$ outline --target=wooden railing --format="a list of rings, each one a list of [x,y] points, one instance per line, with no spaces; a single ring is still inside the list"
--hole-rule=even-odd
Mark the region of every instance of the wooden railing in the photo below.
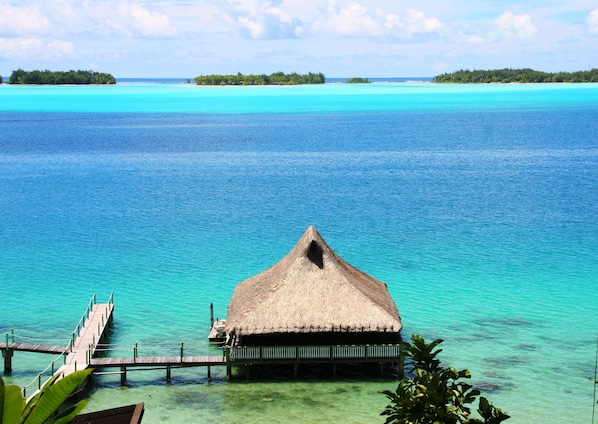
[[[86,309],[74,330],[71,335],[71,336],[68,348],[71,351],[76,339],[80,336],[80,331],[84,328],[85,324],[97,301],[96,293],[94,293]],[[107,304],[112,305],[114,302],[113,293],[111,293],[107,302]]]
[[[29,383],[22,388],[22,393],[24,397],[27,397],[27,389],[32,388],[37,391],[47,384],[54,375],[57,369],[56,364],[61,361],[61,365],[66,365],[67,355],[63,354],[55,359]],[[94,293],[86,309],[69,339],[68,344],[65,348],[65,353],[72,351],[76,338],[79,337],[81,329],[83,329],[85,323],[93,309],[93,307],[97,302],[96,293]],[[111,292],[107,304],[114,304],[113,294]],[[12,336],[14,342],[14,331]],[[7,336],[7,346],[8,344],[8,334]],[[75,369],[77,365],[75,362]]]
[[[248,361],[255,362],[279,360],[322,360],[326,361],[343,360],[382,360],[399,359],[400,345],[396,344],[386,344],[384,345],[333,345],[311,346],[248,346],[226,347],[226,356],[228,361],[233,362],[237,361],[239,362]]]

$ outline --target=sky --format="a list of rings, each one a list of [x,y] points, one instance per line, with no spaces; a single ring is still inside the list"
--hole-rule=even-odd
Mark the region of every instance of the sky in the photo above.
[[[524,1],[482,0],[138,0],[0,0],[0,75],[7,77],[15,68],[61,70],[80,69],[111,73],[117,78],[134,77],[190,78],[207,74],[257,74],[279,72],[322,72],[328,77],[428,77],[461,69],[529,68],[550,72],[586,70],[598,67],[598,0],[530,0]]]

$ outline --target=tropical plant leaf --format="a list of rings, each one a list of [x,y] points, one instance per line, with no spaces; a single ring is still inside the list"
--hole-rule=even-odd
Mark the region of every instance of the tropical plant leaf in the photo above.
[[[22,395],[19,387],[15,385],[3,386],[0,387],[2,401],[3,407],[0,411],[0,424],[19,424],[22,412],[25,405],[25,400]]]
[[[92,368],[75,372],[51,385],[48,385],[43,388],[37,403],[31,411],[24,424],[44,424],[52,415],[66,400],[71,394],[87,377],[92,372]]]
[[[437,339],[428,344],[421,336],[413,334],[411,343],[402,343],[401,360],[406,360],[413,368],[411,378],[400,380],[395,392],[387,391],[382,392],[390,402],[381,414],[387,417],[384,424],[498,424],[510,417],[488,402],[485,398],[481,398],[478,411],[482,417],[483,421],[476,418],[470,418],[471,412],[469,405],[475,402],[481,392],[461,379],[471,379],[471,373],[467,370],[458,370],[453,367],[443,367],[437,356],[443,350],[438,347],[444,341]]]
[[[84,409],[88,402],[87,400],[83,400],[72,406],[67,408],[54,418],[50,423],[53,424],[66,424],[70,423],[75,416],[76,416]]]
[[[24,410],[21,415],[22,415],[21,422],[26,422],[27,417],[30,415],[33,409],[38,403],[39,399],[44,392],[43,390],[37,392],[26,404]],[[56,381],[59,376],[57,373],[50,378],[46,384],[47,386],[52,385]]]

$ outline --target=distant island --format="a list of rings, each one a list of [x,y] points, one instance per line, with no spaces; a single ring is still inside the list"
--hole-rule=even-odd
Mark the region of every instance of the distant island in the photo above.
[[[222,75],[214,74],[197,76],[194,80],[197,85],[290,85],[313,84],[325,84],[325,76],[321,73],[313,73],[301,74],[295,73],[287,74],[279,72],[268,75],[263,74],[257,75],[244,75],[239,72],[235,75]]]
[[[370,82],[368,78],[357,77],[353,77],[346,80],[345,83],[352,84],[369,84]]]
[[[573,83],[598,82],[598,69],[595,68],[589,71],[567,72],[550,73],[533,70],[528,68],[522,69],[472,70],[460,70],[455,72],[442,74],[434,77],[432,83],[560,83],[564,82]]]
[[[13,71],[8,80],[9,84],[51,85],[92,85],[90,84],[99,85],[116,84],[115,78],[109,74],[83,70],[57,71],[41,70],[26,71],[22,69],[18,69]]]

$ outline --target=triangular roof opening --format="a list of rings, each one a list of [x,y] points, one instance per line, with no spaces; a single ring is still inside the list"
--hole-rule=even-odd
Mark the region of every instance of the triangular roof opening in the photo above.
[[[310,242],[307,254],[308,259],[321,269],[324,269],[323,254],[322,249],[315,239]]]

